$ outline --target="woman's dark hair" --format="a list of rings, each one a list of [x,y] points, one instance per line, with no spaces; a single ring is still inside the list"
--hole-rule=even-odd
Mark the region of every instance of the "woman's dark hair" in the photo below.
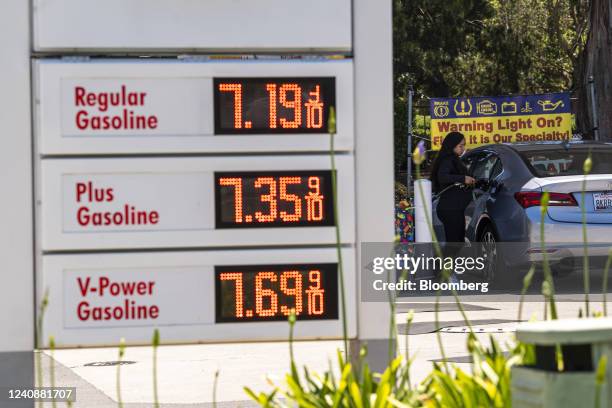
[[[455,154],[453,150],[465,137],[462,133],[458,132],[449,132],[443,140],[441,148],[433,164],[430,177],[432,182],[432,188],[433,192],[439,191],[439,186],[437,178],[437,174],[441,161],[449,157],[454,158]]]

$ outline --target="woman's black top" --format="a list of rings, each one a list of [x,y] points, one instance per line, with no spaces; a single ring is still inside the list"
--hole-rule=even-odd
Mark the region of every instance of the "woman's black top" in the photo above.
[[[467,172],[467,168],[456,155],[443,157],[440,161],[436,176],[437,186],[437,193],[456,183],[464,183]],[[442,193],[439,200],[437,210],[458,211],[464,211],[471,199],[470,191],[455,186],[449,188]]]

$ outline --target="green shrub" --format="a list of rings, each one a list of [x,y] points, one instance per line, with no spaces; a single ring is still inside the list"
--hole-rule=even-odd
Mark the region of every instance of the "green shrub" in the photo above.
[[[345,360],[342,353],[338,350],[338,369],[340,374],[338,379],[331,368],[321,375],[310,371],[304,366],[302,377],[298,373],[292,360],[292,373],[286,375],[284,386],[275,386],[272,392],[255,394],[250,388],[245,388],[246,393],[263,407],[303,407],[308,408],[339,407],[370,408],[422,406],[420,399],[425,395],[423,390],[413,390],[408,385],[408,373],[410,362],[405,362],[402,355],[393,360],[382,374],[373,373],[365,361],[366,352],[363,348],[360,354],[359,369]]]

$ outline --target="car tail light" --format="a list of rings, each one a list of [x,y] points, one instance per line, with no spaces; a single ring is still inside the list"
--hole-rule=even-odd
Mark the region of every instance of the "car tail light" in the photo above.
[[[533,192],[518,192],[514,195],[516,199],[523,208],[528,208],[534,206],[540,206],[543,193],[541,192]],[[578,206],[577,202],[571,194],[550,192],[549,195],[549,206]]]

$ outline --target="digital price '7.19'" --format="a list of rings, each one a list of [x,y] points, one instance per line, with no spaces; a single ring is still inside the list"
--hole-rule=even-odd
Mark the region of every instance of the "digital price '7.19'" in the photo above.
[[[312,320],[321,319],[336,319],[338,315],[337,286],[337,264],[306,264],[300,265],[236,266],[215,267],[216,304],[216,322],[236,322],[278,320],[286,320],[293,310],[298,319]]]
[[[315,226],[327,226],[334,225],[333,200],[331,185],[331,171],[291,171],[287,172],[267,172],[215,173],[216,221],[217,228],[272,227]]]
[[[215,134],[263,134],[302,133],[326,133],[329,108],[335,105],[335,77],[306,78],[214,78]]]

